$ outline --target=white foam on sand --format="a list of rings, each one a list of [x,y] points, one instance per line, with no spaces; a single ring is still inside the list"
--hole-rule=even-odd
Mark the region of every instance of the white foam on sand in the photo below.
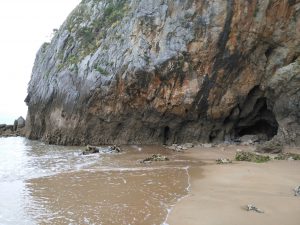
[[[185,169],[188,179],[188,184],[186,188],[187,194],[178,199],[175,204],[171,205],[168,209],[167,207],[167,215],[165,221],[160,225],[170,225],[167,222],[169,216],[173,209],[175,205],[183,199],[187,197],[188,196],[189,196],[191,189],[191,183],[190,179],[191,180],[189,172],[189,167],[185,167],[182,169]]]

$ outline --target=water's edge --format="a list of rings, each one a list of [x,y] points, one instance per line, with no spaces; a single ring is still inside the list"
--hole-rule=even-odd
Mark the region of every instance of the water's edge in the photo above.
[[[82,156],[83,147],[72,147],[48,145],[37,141],[33,141],[20,137],[10,137],[8,138],[0,138],[0,186],[5,188],[0,189],[0,198],[5,199],[5,204],[0,204],[0,224],[39,224],[43,223],[62,224],[86,223],[91,224],[162,224],[166,225],[168,217],[174,206],[185,197],[189,195],[191,187],[189,169],[189,161],[182,157],[182,153],[176,153],[161,146],[124,146],[122,154],[108,154],[104,153]],[[146,164],[139,163],[143,159],[157,153],[168,156],[171,161]],[[5,210],[17,208],[22,213]],[[19,201],[11,201],[16,196]],[[117,216],[112,216],[115,212]]]

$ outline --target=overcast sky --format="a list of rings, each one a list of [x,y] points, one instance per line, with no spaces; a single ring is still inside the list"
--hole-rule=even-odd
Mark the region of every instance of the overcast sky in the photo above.
[[[0,0],[0,27],[1,31],[0,36],[0,123],[12,124],[15,119],[20,116],[26,117],[27,108],[24,102],[27,92],[27,85],[30,79],[32,69],[36,53],[39,48],[44,42],[48,41],[54,28],[59,28],[70,12],[79,4],[80,0]]]

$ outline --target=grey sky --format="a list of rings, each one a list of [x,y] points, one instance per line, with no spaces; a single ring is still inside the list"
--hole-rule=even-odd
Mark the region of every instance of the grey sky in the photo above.
[[[1,69],[0,76],[0,123],[13,123],[14,119],[21,115],[25,118],[27,110],[24,100],[27,92],[27,85],[30,79],[32,68],[36,53],[43,42],[48,41],[54,28],[59,28],[67,16],[81,0],[2,0],[0,3],[0,25],[1,29],[0,42],[0,65]]]

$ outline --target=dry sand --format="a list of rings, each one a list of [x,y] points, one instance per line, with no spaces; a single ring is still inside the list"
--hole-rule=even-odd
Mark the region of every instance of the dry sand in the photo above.
[[[185,153],[187,157],[191,157],[195,161],[203,161],[207,163],[203,166],[199,167],[195,166],[190,169],[191,183],[191,193],[177,204],[173,209],[168,218],[167,223],[171,225],[254,225],[300,225],[300,197],[295,197],[293,190],[296,186],[300,185],[300,161],[274,161],[263,163],[234,162],[233,164],[223,165],[217,165],[214,161],[218,158],[229,158],[233,159],[236,149],[244,149],[249,147],[232,146],[223,148],[195,148]],[[246,204],[253,204],[265,212],[259,213],[245,210]]]

